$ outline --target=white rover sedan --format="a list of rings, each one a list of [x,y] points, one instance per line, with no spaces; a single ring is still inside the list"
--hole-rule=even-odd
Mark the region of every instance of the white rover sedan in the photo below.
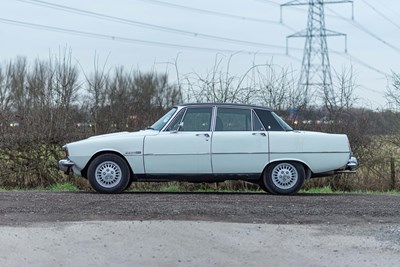
[[[86,177],[95,191],[102,193],[121,193],[135,181],[157,182],[168,181],[207,182],[221,182],[227,180],[242,180],[258,184],[264,190],[272,194],[294,194],[300,189],[306,179],[344,173],[352,173],[358,164],[357,160],[352,154],[347,136],[343,134],[332,134],[294,130],[272,111],[264,107],[233,104],[185,104],[176,106],[146,130],[135,132],[122,132],[97,136],[64,145],[67,157],[59,161],[59,168],[68,174],[72,171],[76,175]]]

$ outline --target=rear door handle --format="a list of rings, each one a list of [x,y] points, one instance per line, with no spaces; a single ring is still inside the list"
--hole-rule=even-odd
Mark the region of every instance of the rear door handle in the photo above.
[[[196,134],[196,136],[204,136],[208,138],[211,136],[207,133],[203,133],[201,134]]]
[[[252,135],[257,135],[266,136],[266,134],[264,133],[252,133]]]

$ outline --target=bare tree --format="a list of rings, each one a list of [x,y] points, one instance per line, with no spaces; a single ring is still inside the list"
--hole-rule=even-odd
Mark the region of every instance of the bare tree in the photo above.
[[[322,98],[324,105],[328,112],[330,117],[335,117],[335,114],[339,114],[344,111],[349,109],[354,106],[354,103],[358,100],[354,93],[356,88],[356,84],[354,74],[352,66],[350,69],[342,68],[342,71],[339,73],[335,72],[336,83],[335,81],[332,86],[327,86],[323,89],[323,93]]]
[[[81,96],[85,98],[82,104],[84,110],[89,113],[87,119],[86,117],[85,123],[89,122],[93,122],[94,135],[105,131],[106,127],[104,118],[102,112],[106,104],[106,100],[107,96],[106,91],[108,86],[109,80],[109,71],[106,67],[106,61],[101,67],[99,64],[99,57],[95,54],[94,63],[94,72],[88,76],[84,73],[86,85],[85,86],[87,97],[83,92]]]
[[[260,91],[257,87],[261,85],[257,83],[257,75],[261,73],[258,69],[267,66],[266,64],[254,64],[242,75],[232,75],[230,72],[230,65],[234,55],[230,55],[227,60],[225,65],[223,65],[225,58],[219,54],[217,54],[214,63],[213,68],[204,75],[196,73],[181,74],[179,79],[180,83],[179,86],[185,94],[185,99],[196,102],[245,103],[255,103],[260,102]]]
[[[55,162],[60,156],[60,145],[68,139],[71,127],[70,110],[79,87],[77,70],[71,61],[70,54],[59,54],[60,58],[54,57],[47,61],[35,61],[32,67],[27,64],[26,58],[19,57],[7,65],[7,76],[3,80],[3,109],[7,109],[8,122],[2,125],[0,144],[0,164],[5,167],[2,175],[4,175],[2,182],[16,185],[25,186],[35,184],[45,185],[54,182],[59,175]]]
[[[134,90],[133,109],[133,113],[136,119],[136,126],[141,128],[147,126],[153,122],[167,109],[182,101],[182,97],[179,89],[177,86],[169,84],[167,74],[157,74],[153,72],[145,73],[138,71],[133,74],[133,79],[132,81]],[[141,118],[138,122],[137,118]]]
[[[25,107],[26,99],[26,92],[25,87],[27,68],[27,62],[26,58],[22,57],[18,57],[15,62],[10,63],[8,66],[9,69],[8,72],[10,76],[9,84],[10,88],[11,96],[13,103],[13,109],[18,112],[22,117],[26,111]]]
[[[293,72],[288,69],[277,66],[271,63],[257,68],[257,75],[258,83],[254,86],[258,87],[257,92],[261,100],[261,104],[269,107],[275,110],[283,111],[293,108],[300,111],[304,106],[305,98],[304,94],[300,91],[298,91],[295,85],[295,78],[292,74]]]
[[[391,86],[388,86],[388,87],[385,94],[386,98],[390,104],[394,104],[398,109],[400,106],[400,76],[398,73],[392,72],[392,81]]]
[[[3,112],[10,111],[11,105],[11,95],[10,84],[9,80],[10,78],[9,71],[8,73],[9,68],[4,69],[3,67],[0,67],[0,111]]]

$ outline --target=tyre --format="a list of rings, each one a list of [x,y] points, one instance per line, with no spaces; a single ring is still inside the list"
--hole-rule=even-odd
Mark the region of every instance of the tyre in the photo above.
[[[304,182],[305,178],[305,171],[303,165],[299,163],[295,162],[280,162],[276,163],[273,163],[267,167],[263,175],[262,181],[263,185],[262,189],[264,186],[266,191],[272,194],[279,194],[286,195],[295,194],[300,189]]]
[[[268,193],[271,193],[268,188],[264,185],[263,178],[262,178],[258,184],[259,187],[264,191]]]
[[[126,162],[120,156],[112,154],[104,154],[97,157],[93,160],[89,166],[88,171],[88,178],[90,184],[94,190],[100,193],[120,193],[126,189],[130,179],[130,173],[129,168]]]
[[[127,185],[125,189],[123,190],[125,190],[129,189],[132,184],[134,181],[135,180],[131,179],[130,180]]]

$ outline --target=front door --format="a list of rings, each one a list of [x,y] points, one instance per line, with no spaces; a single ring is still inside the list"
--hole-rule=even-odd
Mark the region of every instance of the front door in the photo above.
[[[144,162],[146,174],[150,174],[155,175],[159,174],[166,175],[181,174],[185,175],[212,174],[211,165],[211,155],[210,151],[211,145],[211,129],[212,107],[200,107],[198,108],[188,108],[181,111],[166,131],[161,132],[157,135],[153,136],[146,136],[144,143]]]

